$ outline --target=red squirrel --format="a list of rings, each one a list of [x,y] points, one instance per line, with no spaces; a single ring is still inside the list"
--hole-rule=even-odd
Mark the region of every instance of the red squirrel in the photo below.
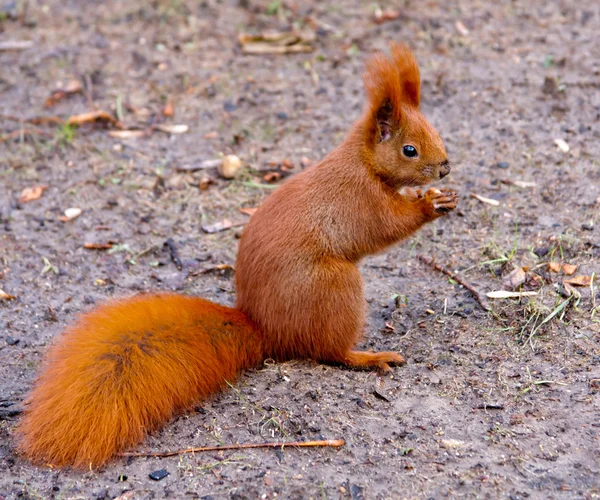
[[[455,208],[458,195],[450,189],[429,189],[425,193],[411,188],[444,178],[450,171],[447,154],[439,134],[420,112],[420,74],[414,55],[404,44],[392,44],[390,57],[377,53],[368,60],[364,80],[368,101],[363,116],[353,125],[345,141],[320,162],[293,176],[263,202],[243,232],[236,264],[237,301],[235,310],[203,299],[165,293],[138,296],[109,302],[84,315],[51,345],[17,430],[20,452],[32,461],[60,466],[98,467],[125,450],[141,442],[145,436],[233,380],[240,371],[256,366],[269,357],[276,360],[307,359],[356,367],[373,367],[384,370],[405,360],[396,352],[366,352],[352,350],[363,334],[366,306],[358,263],[362,257],[380,251]]]

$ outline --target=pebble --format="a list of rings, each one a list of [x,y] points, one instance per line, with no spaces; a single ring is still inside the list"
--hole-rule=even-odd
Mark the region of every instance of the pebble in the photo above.
[[[502,169],[508,169],[509,167],[509,163],[504,161],[503,161],[496,163],[496,167]]]
[[[8,335],[7,337],[6,335],[6,343],[9,345],[15,345],[20,342],[19,341],[20,339],[12,337],[13,336]]]
[[[220,176],[226,179],[233,179],[241,166],[241,160],[235,155],[228,155],[223,158],[222,162],[218,168],[218,172]]]
[[[157,481],[161,480],[169,475],[169,472],[165,469],[160,469],[149,473],[149,478],[155,481]]]
[[[236,104],[232,101],[231,100],[227,100],[224,104],[224,110],[227,112],[232,112],[236,110],[237,108]]]
[[[590,221],[591,222],[583,223],[581,226],[582,229],[588,231],[593,231],[594,229],[594,223]]]

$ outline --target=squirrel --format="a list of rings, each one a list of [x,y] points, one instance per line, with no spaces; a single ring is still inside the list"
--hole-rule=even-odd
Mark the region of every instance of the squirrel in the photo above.
[[[270,358],[279,361],[301,359],[388,371],[391,364],[403,364],[404,358],[396,352],[365,352],[352,350],[361,337],[367,311],[358,263],[363,257],[380,251],[455,208],[458,198],[454,190],[431,188],[425,192],[413,188],[441,179],[450,172],[446,150],[437,131],[420,112],[420,72],[412,51],[404,44],[392,43],[390,57],[377,52],[368,60],[363,78],[367,96],[365,111],[351,129],[344,142],[322,160],[288,179],[260,205],[242,234],[236,265],[237,307],[229,308],[203,299],[168,293],[141,295],[109,302],[80,317],[49,349],[39,376],[28,396],[23,418],[17,428],[19,451],[32,462],[81,468],[100,467],[123,451],[140,443],[147,434],[157,430],[172,418],[233,381],[242,370],[255,367]]]

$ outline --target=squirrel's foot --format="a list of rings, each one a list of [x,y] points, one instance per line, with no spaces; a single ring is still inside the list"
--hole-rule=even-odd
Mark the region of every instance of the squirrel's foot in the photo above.
[[[397,353],[388,351],[380,352],[349,351],[344,358],[344,364],[351,367],[359,367],[363,368],[376,367],[383,372],[388,372],[391,370],[390,365],[403,364],[405,361],[404,357]]]

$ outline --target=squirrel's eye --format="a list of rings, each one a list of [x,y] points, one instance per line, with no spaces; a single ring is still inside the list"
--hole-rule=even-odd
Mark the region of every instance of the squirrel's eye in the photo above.
[[[406,157],[413,158],[419,155],[415,147],[411,145],[405,145],[403,148],[403,153]]]

